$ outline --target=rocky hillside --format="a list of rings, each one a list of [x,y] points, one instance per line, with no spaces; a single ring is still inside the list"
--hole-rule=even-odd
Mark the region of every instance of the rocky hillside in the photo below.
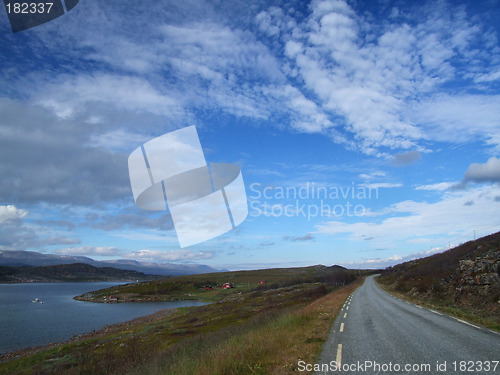
[[[500,322],[500,232],[466,243],[442,253],[408,262],[386,269],[379,280],[391,289],[405,294],[412,298],[442,306],[465,309],[484,316],[495,317]]]
[[[454,288],[453,301],[460,305],[469,305],[477,303],[482,304],[489,301],[500,305],[500,247],[497,245],[490,248],[484,245],[478,245],[477,250],[480,251],[484,249],[488,251],[484,254],[473,259],[459,260],[459,266],[452,278],[450,284]]]

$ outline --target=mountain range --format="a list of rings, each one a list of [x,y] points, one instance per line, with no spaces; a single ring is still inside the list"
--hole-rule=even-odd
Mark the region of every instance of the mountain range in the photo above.
[[[109,267],[95,267],[88,264],[80,263],[75,263],[71,264],[64,264],[44,266],[24,266],[20,267],[4,266],[0,266],[0,283],[64,282],[101,281],[139,281],[152,280],[164,277],[157,275],[147,275],[141,272],[129,270],[125,270]]]
[[[9,266],[13,267],[30,266],[44,266],[65,264],[82,263],[91,265],[95,267],[110,267],[125,270],[130,270],[152,275],[183,275],[207,273],[227,271],[213,268],[207,265],[192,264],[156,263],[148,263],[125,259],[98,261],[88,257],[82,256],[74,256],[47,254],[32,251],[14,250],[0,250],[0,266]]]

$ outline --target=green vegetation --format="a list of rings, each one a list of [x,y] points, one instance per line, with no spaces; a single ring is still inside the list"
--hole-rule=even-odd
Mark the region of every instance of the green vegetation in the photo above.
[[[317,266],[290,270],[269,270],[227,273],[221,282],[234,282],[237,288],[226,290],[198,291],[205,294],[213,293],[223,297],[209,305],[193,308],[183,308],[111,327],[97,334],[91,334],[80,339],[25,356],[0,363],[0,373],[17,374],[99,374],[104,373],[141,374],[283,374],[295,372],[298,359],[303,359],[312,362],[320,352],[334,318],[346,298],[355,288],[357,283],[352,283],[358,273],[338,267]],[[186,282],[171,292],[177,296],[188,288],[195,288],[207,281],[219,281],[216,275],[223,277],[224,273],[175,278],[146,283],[144,291],[163,290],[159,286],[176,285],[181,279]],[[257,284],[266,275],[266,285]]]
[[[379,283],[387,290],[413,302],[493,329],[500,330],[500,232],[495,234],[471,241],[442,253],[408,262],[389,268],[378,278]]]
[[[110,295],[117,296],[118,302],[128,302],[190,300],[200,300],[210,302],[217,301],[229,295],[256,288],[260,290],[273,289],[296,284],[320,282],[330,286],[344,285],[355,279],[357,273],[338,266],[327,267],[319,265],[310,267],[296,268],[282,268],[247,271],[225,272],[173,277],[146,282],[123,285],[86,293],[74,298],[81,300],[96,302],[105,302]],[[231,282],[236,288],[227,290],[216,286]],[[212,286],[214,290],[203,290],[206,285]],[[258,283],[264,281],[263,286]]]

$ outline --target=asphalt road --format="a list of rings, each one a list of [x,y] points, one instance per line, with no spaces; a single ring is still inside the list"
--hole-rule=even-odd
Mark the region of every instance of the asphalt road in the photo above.
[[[500,374],[500,334],[450,317],[435,311],[419,307],[394,297],[380,289],[371,276],[346,301],[334,324],[319,363],[309,365],[323,366],[314,368],[317,374],[444,374]],[[299,370],[308,364],[299,364]]]

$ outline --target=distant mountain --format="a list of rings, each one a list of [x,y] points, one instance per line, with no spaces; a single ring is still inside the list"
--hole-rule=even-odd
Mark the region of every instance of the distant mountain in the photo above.
[[[96,267],[82,263],[76,263],[72,264],[66,264],[46,266],[24,266],[20,267],[0,266],[0,282],[9,283],[36,282],[87,281],[121,281],[150,280],[160,278],[163,276],[146,275],[140,272],[119,269],[108,267]]]
[[[124,270],[131,270],[147,274],[160,275],[185,275],[207,273],[225,271],[227,270],[218,270],[206,265],[190,264],[179,264],[167,263],[163,264],[140,262],[126,259],[98,261],[88,257],[80,256],[72,256],[38,253],[40,252],[13,250],[0,250],[0,266],[11,266],[15,267],[26,266],[43,266],[64,264],[83,263],[91,265],[95,267],[111,267]]]

